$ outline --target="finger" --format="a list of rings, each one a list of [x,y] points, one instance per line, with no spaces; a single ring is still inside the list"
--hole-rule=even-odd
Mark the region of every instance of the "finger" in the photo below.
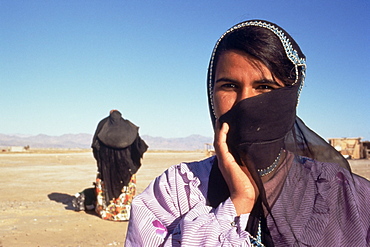
[[[214,130],[214,141],[215,143],[218,139],[219,134],[217,133],[219,133],[220,125],[219,121],[220,120],[216,119],[216,124]]]
[[[225,138],[224,138],[226,142],[226,136],[229,130],[229,126],[228,123],[225,122],[221,124],[220,133],[223,134]]]
[[[228,126],[225,126],[226,123],[221,124],[217,119],[214,139],[214,144],[216,151],[220,151],[220,147],[221,147],[225,145],[227,149],[226,140],[226,139],[228,131]],[[222,151],[228,151],[224,149],[226,148],[225,147],[221,148]]]
[[[229,125],[227,123],[223,123],[219,132],[218,140],[220,151],[224,153],[229,152],[229,150],[227,144],[227,134],[229,130]]]
[[[217,138],[215,141],[215,146],[216,154],[218,158],[219,162],[219,166],[222,170],[227,169],[225,170],[234,169],[240,169],[237,164],[233,155],[230,153],[229,148],[227,142],[227,135],[229,130],[229,126],[227,123],[223,123],[217,134]],[[235,166],[238,168],[231,168]],[[228,173],[230,172],[229,170]]]

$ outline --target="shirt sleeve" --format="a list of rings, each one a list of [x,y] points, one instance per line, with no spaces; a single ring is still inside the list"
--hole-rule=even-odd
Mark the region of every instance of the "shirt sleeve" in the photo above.
[[[225,201],[215,208],[206,205],[204,196],[199,189],[200,181],[189,171],[181,172],[179,167],[174,166],[153,181],[146,190],[135,198],[132,205],[130,220],[127,233],[125,246],[223,246],[250,246],[249,235],[245,230],[249,215],[248,213],[237,217],[235,208],[230,198]]]

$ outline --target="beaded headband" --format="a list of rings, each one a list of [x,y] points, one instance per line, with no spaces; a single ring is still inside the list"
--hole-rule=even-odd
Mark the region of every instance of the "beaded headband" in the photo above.
[[[301,67],[302,78],[301,78],[299,91],[298,92],[298,98],[301,91],[304,83],[306,67],[306,62],[304,58],[300,58],[297,51],[293,47],[289,39],[285,36],[284,32],[277,27],[272,24],[261,21],[256,20],[254,21],[247,21],[236,25],[227,30],[218,40],[213,50],[210,62],[209,71],[209,76],[208,87],[210,100],[213,113],[214,115],[213,96],[212,79],[213,71],[213,67],[215,55],[218,47],[223,38],[230,33],[241,28],[248,26],[255,26],[264,28],[268,29],[276,35],[280,40],[283,46],[286,53],[287,57],[292,63],[295,67],[295,71],[296,77],[295,82],[291,85],[295,85],[299,80],[299,76],[298,67]]]

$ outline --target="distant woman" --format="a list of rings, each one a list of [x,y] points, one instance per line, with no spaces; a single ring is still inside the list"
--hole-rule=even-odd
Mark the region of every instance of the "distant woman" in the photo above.
[[[131,203],[136,191],[136,174],[141,165],[141,160],[148,147],[144,141],[140,137],[138,131],[138,127],[133,124],[129,120],[123,119],[121,113],[116,110],[112,110],[109,116],[100,121],[93,138],[92,146],[94,156],[97,162],[98,170],[96,181],[96,192],[97,200],[95,210],[103,219],[117,221],[122,221],[129,220],[130,216]]]
[[[132,217],[129,224],[125,246],[313,246],[370,246],[370,182],[352,173],[346,160],[332,147],[304,124],[296,115],[296,107],[305,76],[306,68],[305,57],[298,45],[288,33],[276,24],[260,20],[252,20],[240,23],[226,31],[217,42],[210,60],[207,83],[209,106],[215,134],[214,144],[217,155],[198,162],[182,163],[171,167],[151,183],[146,190],[135,198],[132,205]]]

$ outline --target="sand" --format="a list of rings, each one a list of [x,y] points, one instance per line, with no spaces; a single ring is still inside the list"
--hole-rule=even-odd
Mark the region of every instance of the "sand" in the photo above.
[[[84,212],[77,212],[73,210],[71,202],[72,197],[75,193],[91,186],[95,179],[96,171],[95,161],[90,150],[75,151],[55,150],[39,150],[39,151],[19,153],[0,153],[0,179],[1,183],[0,216],[0,247],[35,246],[123,246],[128,222],[114,222],[102,220],[98,216]],[[207,156],[201,152],[149,152],[144,155],[143,164],[137,175],[137,184],[138,192],[144,191],[148,183],[170,166],[183,161],[193,161],[202,159]],[[370,160],[359,160],[351,162],[353,171],[360,174],[370,180]]]

